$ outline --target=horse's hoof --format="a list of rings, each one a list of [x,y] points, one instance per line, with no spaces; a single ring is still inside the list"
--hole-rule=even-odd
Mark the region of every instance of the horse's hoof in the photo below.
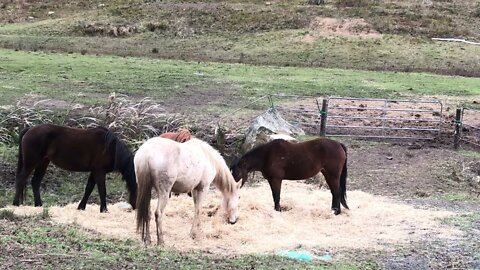
[[[79,205],[77,208],[77,210],[83,210],[84,211],[85,210],[85,206],[83,206]]]
[[[102,209],[101,208],[100,213],[109,213],[107,209],[105,208],[106,209]]]
[[[15,202],[14,200],[13,205],[14,206],[18,206],[21,204],[19,202]]]
[[[338,215],[342,212],[338,209],[332,209],[332,214],[337,215]]]

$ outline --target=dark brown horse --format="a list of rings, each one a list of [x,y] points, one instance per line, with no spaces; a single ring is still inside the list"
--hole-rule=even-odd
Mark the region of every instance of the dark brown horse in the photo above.
[[[17,206],[23,203],[24,192],[28,178],[33,172],[33,176],[31,181],[34,197],[35,206],[41,206],[40,187],[41,181],[50,162],[63,169],[72,171],[85,172],[90,172],[84,195],[78,207],[79,210],[84,210],[88,199],[96,183],[100,197],[100,212],[107,212],[105,179],[107,173],[114,171],[120,172],[130,193],[129,202],[135,210],[137,188],[132,153],[128,148],[114,133],[103,127],[88,129],[80,129],[48,124],[44,124],[22,130],[20,135],[19,156],[16,177],[16,191],[13,204]]]
[[[341,143],[325,138],[320,138],[304,142],[296,143],[286,141],[282,139],[278,139],[259,146],[249,151],[238,160],[233,163],[230,168],[236,181],[242,179],[243,183],[247,180],[247,173],[254,171],[258,171],[262,172],[263,177],[268,180],[273,196],[275,210],[281,211],[280,204],[280,196],[282,180],[300,180],[309,178],[314,176],[321,171],[333,195],[331,208],[336,215],[341,214],[340,203],[347,209],[346,196],[347,160],[347,156],[346,147]]]

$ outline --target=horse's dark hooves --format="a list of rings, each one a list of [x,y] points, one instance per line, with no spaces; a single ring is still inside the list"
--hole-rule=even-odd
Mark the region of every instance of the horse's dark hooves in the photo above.
[[[107,208],[103,209],[102,210],[101,208],[100,213],[109,213]]]
[[[85,210],[85,206],[83,206],[79,205],[77,208],[77,210]]]
[[[332,209],[333,214],[335,215],[339,215],[341,212],[341,210],[337,209]]]

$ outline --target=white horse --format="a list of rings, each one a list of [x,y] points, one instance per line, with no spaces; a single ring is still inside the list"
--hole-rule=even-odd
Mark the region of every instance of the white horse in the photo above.
[[[157,232],[157,245],[164,244],[161,220],[170,192],[179,193],[186,193],[191,192],[194,202],[195,210],[191,233],[192,238],[199,238],[203,234],[200,227],[200,212],[203,199],[212,182],[221,192],[223,196],[223,205],[227,212],[229,223],[234,224],[238,218],[238,209],[240,182],[236,183],[225,161],[218,151],[205,142],[195,138],[183,143],[179,143],[169,139],[157,137],[148,140],[139,148],[134,157],[134,161],[137,184],[137,232],[141,231],[143,243],[149,244],[151,240],[149,231],[151,191],[153,186],[158,195],[158,204],[155,213]]]

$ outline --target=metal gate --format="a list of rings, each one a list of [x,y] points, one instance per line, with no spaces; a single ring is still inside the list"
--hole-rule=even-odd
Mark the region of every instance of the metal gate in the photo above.
[[[327,115],[326,129],[325,134],[329,136],[340,136],[374,138],[407,139],[433,139],[439,137],[442,129],[443,110],[443,106],[441,102],[436,100],[399,100],[359,98],[329,97],[327,101],[328,103],[328,109],[322,113]]]

